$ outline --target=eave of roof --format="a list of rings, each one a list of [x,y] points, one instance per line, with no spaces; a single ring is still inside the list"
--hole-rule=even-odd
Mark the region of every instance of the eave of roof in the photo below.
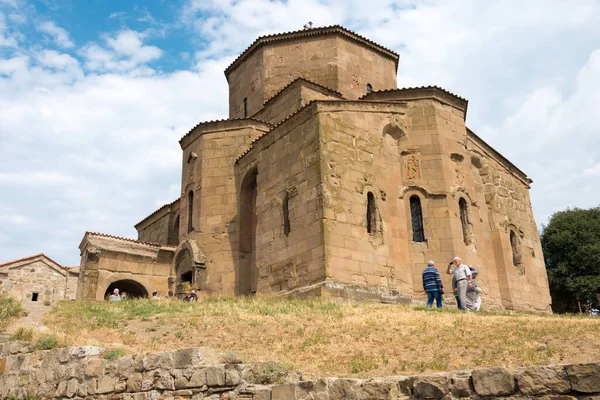
[[[512,168],[515,172],[519,173],[524,180],[529,184],[534,182],[529,178],[525,172],[520,169],[509,160],[496,150],[479,136],[473,132],[470,128],[467,127],[467,132],[471,135],[477,140],[489,151],[501,161],[502,161],[508,165],[509,169]]]
[[[283,92],[295,84],[302,81],[312,85],[316,86],[337,96],[343,99],[343,94],[335,90],[320,84],[310,80],[302,77],[298,77],[290,82],[282,88],[276,93],[263,103],[263,108],[269,103],[279,96]],[[263,110],[262,108],[255,114],[259,114]]]
[[[379,101],[375,102],[364,101],[358,100],[351,100],[341,99],[339,100],[313,100],[308,103],[291,114],[281,121],[274,125],[272,129],[253,139],[250,144],[248,148],[241,153],[236,159],[235,162],[236,164],[246,155],[254,148],[254,144],[258,141],[289,120],[312,105],[320,103],[353,103],[358,104],[373,103],[382,104],[386,103],[391,104],[398,104],[394,102]]]
[[[140,225],[141,224],[167,207],[171,206],[181,199],[178,198],[173,201],[162,206],[154,211],[150,214],[148,215],[136,224],[134,226],[137,230],[138,225]]]
[[[84,235],[83,241],[88,236],[93,236],[102,237],[120,240],[149,246],[156,247],[161,247],[176,248],[177,246],[168,245],[154,242],[143,241],[112,235],[95,232],[91,232],[87,231]]]
[[[191,135],[197,128],[225,122],[234,122],[247,121],[262,124],[267,126],[270,128],[273,126],[269,123],[255,118],[234,118],[230,119],[226,119],[206,121],[200,122],[188,131],[179,141],[181,146],[182,141]]]
[[[438,91],[452,98],[457,102],[455,107],[459,105],[462,106],[459,108],[464,108],[464,117],[466,121],[466,117],[468,106],[468,100],[449,91],[441,87],[437,86],[429,86],[413,87],[392,89],[376,90],[362,96],[357,100],[370,100],[368,98],[378,94],[395,93],[404,93],[402,94],[421,92],[425,91],[430,90]]]
[[[324,27],[307,29],[268,35],[258,37],[251,45],[247,48],[226,68],[225,73],[226,77],[246,59],[256,50],[265,45],[279,41],[292,40],[307,37],[336,34],[341,35],[349,39],[362,44],[394,60],[396,68],[397,69],[399,61],[399,54],[382,46],[377,43],[339,25],[333,25]]]
[[[42,257],[47,259],[58,266],[62,268],[64,268],[63,266],[51,258],[47,256],[43,253],[39,253],[34,255],[33,255],[14,260],[10,261],[0,264],[0,268],[3,267],[17,263],[28,260],[37,258]]]

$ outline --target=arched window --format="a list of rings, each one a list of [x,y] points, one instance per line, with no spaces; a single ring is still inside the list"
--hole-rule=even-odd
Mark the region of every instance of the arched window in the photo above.
[[[244,118],[247,118],[248,116],[248,102],[246,96],[243,100],[243,106],[244,114]]]
[[[367,233],[374,235],[377,231],[377,211],[375,202],[375,198],[372,192],[368,192],[367,195]]]
[[[522,263],[522,259],[519,247],[518,239],[517,236],[513,230],[511,230],[510,233],[510,242],[512,250],[513,260],[513,264],[516,266],[520,266]]]
[[[289,235],[291,229],[289,215],[289,193],[286,192],[283,203],[283,214],[284,232],[283,232],[286,237]]]
[[[188,193],[188,233],[194,230],[193,223],[193,212],[194,194],[192,189]]]
[[[469,232],[469,220],[468,209],[467,204],[465,199],[461,197],[459,200],[460,219],[461,221],[463,236],[463,240],[466,246],[471,243]]]
[[[367,94],[368,94],[372,92],[373,90],[373,88],[371,84],[369,83],[368,82],[366,86]]]
[[[422,214],[422,209],[420,199],[418,195],[414,195],[410,197],[410,202],[411,218],[413,234],[413,242],[425,242]]]

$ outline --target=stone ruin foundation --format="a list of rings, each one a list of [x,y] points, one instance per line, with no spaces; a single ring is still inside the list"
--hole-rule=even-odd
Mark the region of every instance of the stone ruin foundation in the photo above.
[[[277,383],[266,383],[266,374],[260,372],[265,364],[214,364],[209,359],[210,350],[205,348],[193,348],[137,355],[108,360],[103,357],[104,349],[92,346],[67,348],[34,352],[30,343],[15,341],[0,346],[0,399],[32,397],[43,399],[125,399],[129,400],[238,399],[267,400],[416,399],[455,399],[459,398],[488,399],[504,398],[519,399],[532,398],[561,400],[574,399],[600,399],[600,363],[567,365],[529,366],[512,370],[499,367],[372,379],[318,378],[298,373],[289,373]]]

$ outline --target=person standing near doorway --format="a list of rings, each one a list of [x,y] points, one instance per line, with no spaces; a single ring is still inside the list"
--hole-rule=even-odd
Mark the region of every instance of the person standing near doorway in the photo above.
[[[434,266],[434,261],[428,261],[427,266],[423,272],[422,277],[423,283],[423,287],[428,297],[427,306],[432,307],[435,298],[437,308],[442,308],[442,292],[443,286],[440,275],[438,271]]]
[[[468,287],[472,287],[472,275],[470,269],[468,265],[462,264],[462,260],[458,257],[455,257],[453,262],[448,264],[447,273],[454,276],[456,279],[457,290],[458,296],[460,300],[461,306],[461,310],[466,310],[467,298],[466,296]]]
[[[119,294],[119,289],[115,288],[113,291],[113,293],[110,297],[110,301],[112,302],[117,301],[121,301],[121,296]]]

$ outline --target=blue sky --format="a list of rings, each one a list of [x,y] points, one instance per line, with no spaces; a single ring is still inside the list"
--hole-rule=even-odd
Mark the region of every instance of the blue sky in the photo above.
[[[531,195],[537,225],[545,223],[553,212],[570,207],[593,207],[600,203],[600,112],[600,1],[518,0],[479,1],[412,0],[192,0],[160,1],[0,0],[0,262],[43,252],[65,265],[79,264],[78,244],[86,230],[136,238],[133,225],[158,207],[179,197],[181,152],[177,140],[199,121],[227,117],[227,85],[222,70],[259,35],[300,29],[309,20],[316,26],[340,24],[401,53],[397,86],[439,85],[470,100],[467,125],[534,179]]]

